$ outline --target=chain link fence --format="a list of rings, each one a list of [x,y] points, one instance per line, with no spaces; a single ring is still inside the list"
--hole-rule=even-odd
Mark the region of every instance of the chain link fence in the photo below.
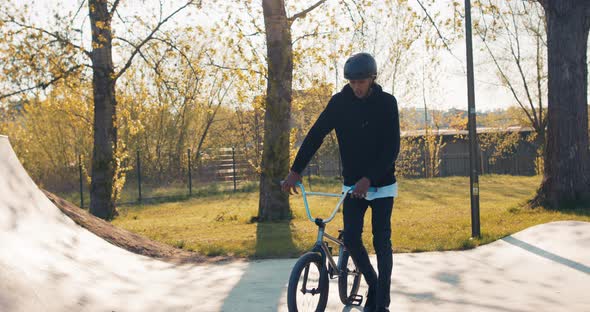
[[[206,194],[256,190],[259,179],[257,167],[249,158],[244,150],[229,147],[204,150],[196,156],[190,149],[181,155],[170,153],[165,157],[153,157],[150,152],[136,151],[122,163],[125,173],[125,182],[118,197],[118,205],[133,204],[161,200],[176,200]],[[469,153],[448,150],[443,151],[437,160],[437,170],[425,170],[428,163],[423,153],[419,153],[410,159],[401,154],[397,161],[398,175],[407,178],[428,178],[428,172],[435,172],[435,177],[458,176],[469,176]],[[478,157],[478,174],[503,174],[532,176],[540,172],[536,165],[540,162],[532,148],[520,148],[511,153],[498,158],[480,150]],[[42,187],[84,207],[89,205],[90,158],[79,156],[77,164],[70,164],[65,172],[60,173],[62,182],[40,183]],[[339,154],[336,152],[316,154],[302,173],[306,183],[313,187],[315,177],[341,178],[342,166]],[[410,166],[401,170],[401,166]]]

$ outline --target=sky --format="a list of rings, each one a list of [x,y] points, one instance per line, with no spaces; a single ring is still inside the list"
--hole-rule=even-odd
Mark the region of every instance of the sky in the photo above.
[[[463,69],[466,63],[465,43],[461,41],[451,46],[454,56],[444,50],[440,55],[443,72],[439,76],[431,78],[436,79],[441,91],[438,95],[438,109],[446,109],[450,108],[467,109],[467,79]],[[516,103],[507,89],[499,85],[499,81],[494,70],[490,70],[490,67],[476,66],[476,73],[475,91],[476,99],[476,107],[478,111],[487,111],[507,107]],[[30,18],[41,25],[52,18],[47,13],[57,8],[56,3],[60,2],[63,10],[75,11],[83,0],[29,0],[27,1],[18,1],[18,3],[32,3],[33,13]],[[137,0],[133,1],[122,1],[127,5],[121,7],[121,15],[126,16],[134,14],[141,14],[146,11],[155,12],[149,8],[157,9],[158,1],[154,0]],[[207,12],[202,15],[189,17],[180,15],[176,18],[176,23],[193,23],[197,20],[215,20],[215,13]],[[400,102],[400,106],[411,107],[420,107],[423,99],[406,99]],[[87,23],[87,8],[85,5],[80,12],[80,23]],[[483,54],[475,52],[474,61],[477,66],[481,63]],[[449,1],[437,1],[437,4],[443,11]],[[180,1],[167,1],[171,8]],[[390,86],[384,85],[386,91],[391,90]],[[340,64],[344,63],[345,57],[344,55]],[[305,0],[311,4],[316,1]],[[478,49],[476,40],[474,48]],[[133,33],[128,35],[133,38]],[[341,78],[340,84],[344,83]]]
[[[485,111],[508,107],[515,103],[513,96],[505,87],[501,86],[494,71],[486,71],[476,68],[475,77],[475,99],[477,111]],[[462,65],[448,53],[444,53],[441,63],[449,65],[451,68],[447,71],[449,79],[442,79],[441,86],[448,92],[445,95],[446,101],[444,107],[447,108],[453,107],[467,110],[468,105],[467,94],[467,78],[463,71],[459,69]],[[453,51],[456,56],[460,57],[464,64],[466,64],[466,47],[463,43],[455,45]],[[474,63],[478,65],[481,61],[478,57],[477,53],[474,53]]]

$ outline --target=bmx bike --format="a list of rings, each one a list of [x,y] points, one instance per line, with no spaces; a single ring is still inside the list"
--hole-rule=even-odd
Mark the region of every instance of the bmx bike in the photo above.
[[[308,219],[318,226],[317,240],[313,248],[299,258],[292,269],[288,284],[287,297],[288,311],[292,312],[315,311],[324,311],[327,304],[329,289],[329,279],[338,279],[339,298],[344,305],[358,305],[362,304],[363,296],[357,294],[359,289],[362,274],[358,270],[343,242],[343,231],[339,230],[338,238],[325,233],[326,226],[335,216],[348,193],[354,190],[354,185],[341,194],[314,192],[306,192],[302,183],[298,181],[297,185],[301,191]],[[335,197],[340,198],[329,219],[313,218],[311,214],[307,199],[308,195]],[[336,262],[332,256],[332,246],[328,245],[326,239],[336,244],[338,248],[338,258]]]

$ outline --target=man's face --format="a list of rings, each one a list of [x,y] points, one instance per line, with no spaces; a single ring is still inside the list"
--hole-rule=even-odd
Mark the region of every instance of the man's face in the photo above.
[[[372,84],[373,78],[365,78],[367,79],[357,80],[349,80],[349,84],[353,90],[356,97],[361,98],[365,98],[368,94],[370,88]]]

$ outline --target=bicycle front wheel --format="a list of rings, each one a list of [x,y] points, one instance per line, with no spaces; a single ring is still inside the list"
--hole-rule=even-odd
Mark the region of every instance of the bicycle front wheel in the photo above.
[[[342,252],[341,259],[339,259],[340,268],[340,273],[338,279],[339,293],[340,299],[343,304],[348,305],[352,303],[352,299],[357,295],[362,275],[356,267],[352,259],[349,254],[346,250]]]
[[[293,312],[307,312],[315,311],[319,312],[324,311],[327,303],[329,287],[327,270],[323,265],[321,254],[309,252],[299,258],[292,270],[288,285],[287,297],[288,311]]]

